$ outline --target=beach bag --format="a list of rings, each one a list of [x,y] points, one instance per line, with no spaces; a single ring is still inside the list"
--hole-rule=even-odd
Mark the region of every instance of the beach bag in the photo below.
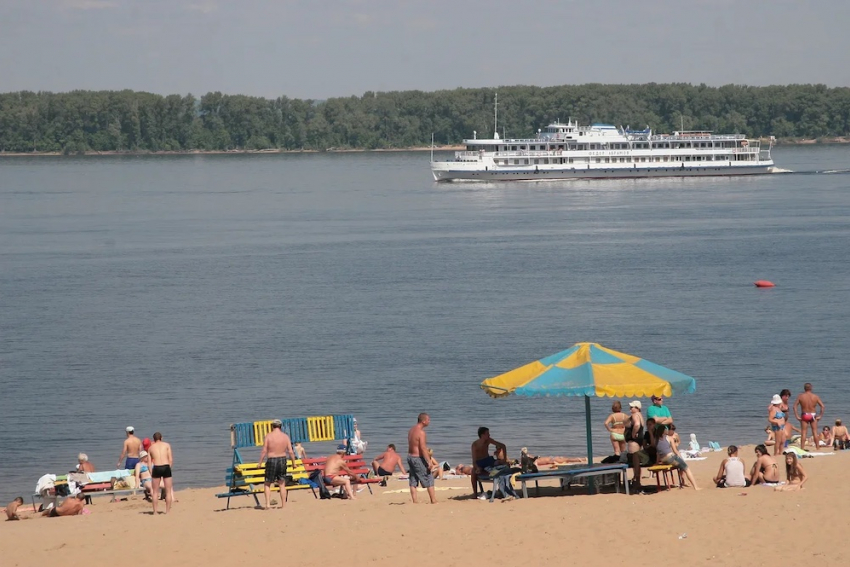
[[[312,484],[316,486],[319,493],[320,499],[330,499],[331,497],[330,491],[328,489],[325,485],[322,472],[321,470],[315,470],[309,475],[309,479]]]

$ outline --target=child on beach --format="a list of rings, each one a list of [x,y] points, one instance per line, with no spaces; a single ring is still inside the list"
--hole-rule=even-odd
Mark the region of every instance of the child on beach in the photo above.
[[[17,511],[20,506],[24,504],[24,498],[19,496],[12,501],[7,506],[5,510],[7,518],[7,521],[20,520],[20,518],[17,514]]]
[[[785,485],[775,487],[774,491],[794,491],[801,490],[808,477],[805,471],[799,462],[795,453],[791,452],[785,454],[786,471],[787,481]]]

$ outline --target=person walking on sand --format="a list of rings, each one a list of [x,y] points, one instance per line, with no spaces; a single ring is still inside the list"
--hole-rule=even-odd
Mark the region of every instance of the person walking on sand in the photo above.
[[[122,452],[118,460],[116,468],[121,468],[121,462],[126,456],[126,460],[124,463],[124,469],[129,470],[134,470],[135,466],[139,459],[139,453],[142,448],[142,443],[135,435],[133,426],[129,426],[125,428],[126,434],[126,438],[123,445]]]
[[[431,504],[437,504],[434,486],[434,480],[431,474],[428,458],[427,436],[424,429],[430,424],[430,416],[426,413],[420,413],[417,420],[417,424],[410,429],[408,435],[409,446],[407,460],[409,475],[409,484],[412,502],[417,504],[417,488],[420,484],[427,489]]]
[[[818,425],[819,421],[823,416],[825,411],[825,407],[819,396],[813,393],[811,383],[804,383],[804,392],[798,395],[793,407],[795,416],[800,422],[800,430],[801,437],[800,441],[801,449],[805,451],[805,446],[807,438],[807,427],[811,429],[815,450],[819,450],[819,436]],[[817,412],[817,407],[820,407],[820,416]]]
[[[276,484],[280,492],[280,509],[284,508],[286,501],[285,483],[287,471],[287,464],[286,455],[289,455],[292,461],[296,460],[290,437],[282,431],[282,421],[275,418],[271,423],[272,430],[267,434],[257,463],[262,467],[263,459],[266,458],[264,482],[265,510],[270,509],[270,492],[272,484]]]
[[[166,514],[170,511],[173,500],[172,477],[173,456],[171,447],[169,443],[162,441],[162,433],[156,432],[153,437],[153,442],[150,447],[149,454],[153,466],[151,472],[153,487],[153,514],[156,515],[157,511],[160,489],[160,485],[163,484],[165,492],[166,510]]]

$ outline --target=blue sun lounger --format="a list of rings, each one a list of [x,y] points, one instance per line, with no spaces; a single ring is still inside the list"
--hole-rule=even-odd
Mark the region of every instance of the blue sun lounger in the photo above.
[[[516,477],[517,481],[521,482],[523,498],[528,498],[527,483],[533,481],[539,494],[539,481],[552,478],[556,478],[560,480],[563,487],[571,480],[584,477],[592,477],[611,474],[620,474],[625,490],[625,494],[629,496],[629,489],[627,479],[628,464],[613,464],[579,465],[575,468],[568,468],[532,473],[527,473],[521,474]],[[619,481],[616,486],[618,494],[620,490]]]

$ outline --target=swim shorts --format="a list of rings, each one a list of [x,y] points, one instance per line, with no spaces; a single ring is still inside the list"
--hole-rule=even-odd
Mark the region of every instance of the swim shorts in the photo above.
[[[151,473],[152,478],[172,478],[172,471],[170,465],[155,465],[152,470]]]
[[[420,485],[425,488],[434,486],[434,480],[427,460],[420,456],[414,456],[408,455],[407,458],[409,478],[409,486],[416,487]]]
[[[125,467],[123,467],[127,470],[134,470],[136,466],[140,459],[138,458],[127,457],[125,461]]]
[[[392,472],[385,471],[380,465],[377,470],[377,476],[392,476]]]
[[[271,457],[266,460],[264,480],[265,484],[281,483],[285,481],[287,470],[287,459],[284,457]]]
[[[809,423],[814,422],[816,417],[816,413],[803,413],[802,416],[802,421]]]
[[[495,466],[496,464],[496,460],[491,454],[486,457],[478,460],[475,463],[477,467],[484,471]]]

